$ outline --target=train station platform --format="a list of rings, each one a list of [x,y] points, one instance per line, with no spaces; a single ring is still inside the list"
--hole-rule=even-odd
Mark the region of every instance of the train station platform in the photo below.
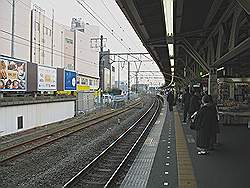
[[[221,132],[219,138],[220,146],[217,147],[207,155],[197,155],[195,140],[195,131],[191,130],[186,124],[182,124],[182,112],[176,108],[170,113],[166,104],[165,104],[160,115],[134,162],[121,185],[122,188],[143,188],[141,187],[153,188],[161,187],[182,188],[248,188],[250,184],[250,180],[249,176],[250,172],[250,129],[242,126],[226,126],[221,127]]]

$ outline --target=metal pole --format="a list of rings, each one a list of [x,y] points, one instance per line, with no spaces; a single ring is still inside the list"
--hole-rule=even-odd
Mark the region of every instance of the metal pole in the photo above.
[[[110,64],[110,90],[112,87],[112,81],[111,83],[112,77],[112,64]]]
[[[118,89],[120,89],[120,63],[118,63]]]
[[[15,28],[15,0],[13,0],[12,5],[12,29],[11,44],[11,57],[14,57],[14,42]]]
[[[52,34],[51,39],[51,65],[53,68],[54,62],[53,56],[54,50],[54,9],[52,9],[52,27],[51,36]]]
[[[136,94],[138,91],[138,71],[136,71]]]
[[[100,95],[101,98],[100,99],[101,105],[103,105],[103,99],[104,83],[104,62],[102,61],[103,53],[103,35],[101,35],[100,42],[100,50],[99,65],[99,75],[100,79],[99,86],[101,90]]]
[[[76,59],[77,51],[76,53],[77,45],[77,33],[75,32],[77,32],[75,29],[73,34],[74,34],[73,38],[74,36],[74,51],[73,62],[74,60],[73,70],[76,70]]]
[[[31,20],[30,25],[31,23],[30,27],[31,25],[30,32],[31,30],[30,39],[30,61],[32,64],[33,58],[33,37],[34,39],[33,35],[34,31],[33,33],[34,25],[34,10],[32,10],[31,13]]]
[[[130,63],[128,60],[128,100],[130,100]]]

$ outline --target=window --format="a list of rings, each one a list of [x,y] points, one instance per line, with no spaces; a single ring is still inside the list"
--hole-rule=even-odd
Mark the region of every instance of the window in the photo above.
[[[48,28],[49,36],[52,36],[52,31],[53,30],[49,29]]]
[[[71,44],[73,44],[73,40],[68,38],[65,38],[66,43]]]
[[[17,129],[22,129],[23,127],[23,116],[19,116],[18,118],[17,116]]]
[[[88,85],[88,79],[84,78],[82,78],[81,81],[81,85]]]
[[[89,85],[92,86],[93,84],[93,80],[91,79],[89,79]]]
[[[40,31],[40,25],[37,21],[35,24],[35,31],[41,32]]]

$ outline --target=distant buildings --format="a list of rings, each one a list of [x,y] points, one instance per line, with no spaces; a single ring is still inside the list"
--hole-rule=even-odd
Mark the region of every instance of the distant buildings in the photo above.
[[[19,59],[29,62],[44,66],[67,69],[68,70],[75,70],[78,74],[78,90],[83,91],[91,91],[97,89],[99,86],[99,49],[90,45],[91,38],[95,38],[99,37],[99,27],[87,24],[84,24],[82,20],[74,18],[72,20],[71,27],[60,24],[56,22],[55,18],[49,18],[46,14],[45,10],[35,5],[31,7],[31,0],[22,0],[22,2],[17,0],[14,6],[7,1],[2,1],[0,8],[0,55],[2,55]],[[12,19],[13,9],[15,17]]]

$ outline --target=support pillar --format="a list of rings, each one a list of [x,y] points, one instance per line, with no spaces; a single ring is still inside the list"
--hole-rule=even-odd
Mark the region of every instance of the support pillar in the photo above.
[[[218,94],[218,90],[217,75],[217,69],[215,68],[211,68],[209,72],[208,88],[208,94],[212,96],[215,103],[216,101],[217,103]]]

